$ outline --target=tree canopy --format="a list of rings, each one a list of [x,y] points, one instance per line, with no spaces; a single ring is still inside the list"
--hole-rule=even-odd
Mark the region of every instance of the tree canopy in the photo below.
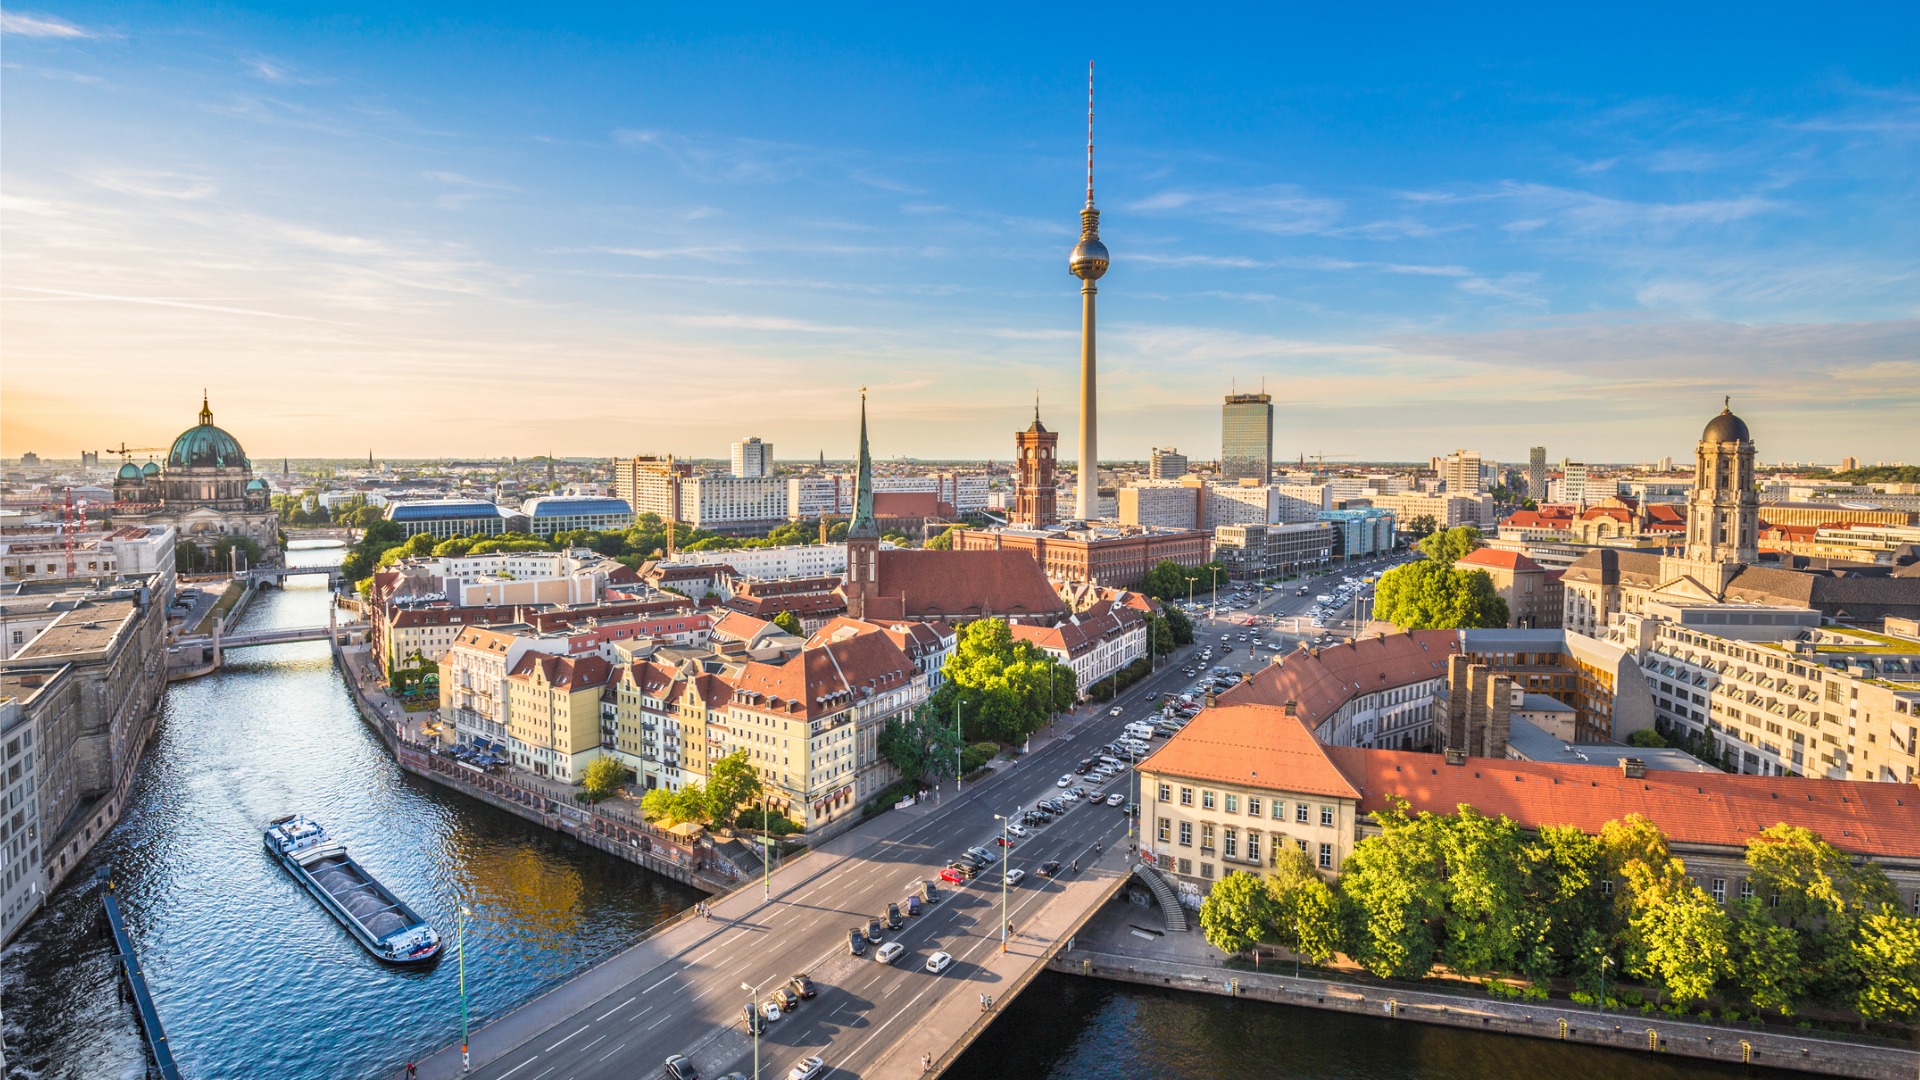
[[[1482,570],[1457,570],[1453,564],[1480,546],[1479,530],[1464,526],[1432,532],[1419,543],[1425,558],[1396,567],[1384,573],[1376,586],[1374,615],[1404,630],[1506,627],[1510,614],[1507,602],[1495,592],[1490,576]]]
[[[943,668],[946,681],[929,701],[941,716],[952,716],[957,703],[965,734],[972,742],[984,738],[1010,744],[1021,740],[1048,722],[1053,712],[1071,709],[1078,689],[1074,672],[1031,643],[1014,639],[1005,620],[989,618],[972,621],[960,633],[956,649]]]
[[[878,737],[879,752],[908,779],[934,780],[953,775],[962,745],[962,735],[955,730],[951,713],[944,713],[931,702],[924,702],[911,713],[889,719]]]

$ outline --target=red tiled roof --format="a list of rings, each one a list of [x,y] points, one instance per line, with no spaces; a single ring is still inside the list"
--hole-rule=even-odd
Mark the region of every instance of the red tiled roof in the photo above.
[[[593,655],[572,657],[534,652],[529,652],[516,664],[508,678],[531,682],[536,671],[553,687],[574,692],[604,686],[614,675],[613,667],[606,661]]]
[[[1014,639],[1028,641],[1041,648],[1061,651],[1072,657],[1081,655],[1108,639],[1122,637],[1144,623],[1144,617],[1140,612],[1109,600],[1101,600],[1085,610],[1053,626],[1014,624],[1009,628]]]
[[[873,497],[873,513],[876,518],[921,518],[938,516],[939,508],[937,494],[933,492],[876,492]]]
[[[1282,709],[1258,705],[1221,705],[1206,709],[1138,766],[1139,771],[1220,782],[1278,787],[1304,793],[1360,799],[1361,790],[1299,721],[1286,715]]]
[[[1537,572],[1543,568],[1538,563],[1521,553],[1513,551],[1488,548],[1480,548],[1456,561],[1456,566],[1474,566],[1496,568],[1518,572]]]
[[[1455,630],[1426,630],[1368,638],[1319,650],[1300,649],[1261,669],[1250,679],[1218,696],[1220,704],[1282,706],[1289,701],[1295,702],[1302,723],[1313,730],[1358,694],[1392,689],[1446,676],[1448,659],[1460,651],[1460,632]]]
[[[868,600],[866,616],[873,618],[1062,616],[1067,611],[1038,562],[1025,551],[1003,550],[948,551],[913,549],[885,550],[878,551],[876,588]]]
[[[761,711],[771,711],[808,719],[837,712],[871,695],[900,688],[920,675],[913,662],[883,633],[854,634],[804,649],[798,654],[776,663],[748,662],[732,680],[734,703]]]

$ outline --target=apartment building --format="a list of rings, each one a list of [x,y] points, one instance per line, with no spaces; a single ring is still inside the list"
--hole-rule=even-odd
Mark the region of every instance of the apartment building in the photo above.
[[[1404,493],[1395,495],[1377,495],[1369,498],[1373,506],[1392,512],[1402,528],[1419,516],[1430,518],[1438,529],[1462,526],[1473,526],[1491,532],[1497,523],[1491,495]]]
[[[515,766],[538,775],[573,783],[579,782],[586,767],[601,752],[601,694],[612,678],[612,666],[600,656],[565,656],[529,651],[520,658],[505,680],[509,758]]]
[[[0,945],[12,940],[13,936],[46,901],[47,887],[41,863],[41,828],[39,816],[37,754],[31,717],[13,697],[0,697],[0,807],[7,812],[0,816]]]
[[[1011,629],[1014,639],[1026,641],[1041,649],[1074,672],[1080,700],[1088,700],[1095,684],[1148,655],[1148,621],[1143,613],[1110,600],[1103,600],[1055,625],[1014,624]]]
[[[733,443],[730,448],[730,471],[732,476],[739,478],[770,478],[774,473],[772,444],[763,442],[759,437],[749,437],[741,441]]]
[[[1117,519],[1122,525],[1153,528],[1192,529],[1200,527],[1205,511],[1208,486],[1200,482],[1183,483],[1176,479],[1168,481],[1160,481],[1123,487],[1116,491]]]
[[[1324,510],[1318,516],[1318,520],[1329,524],[1335,529],[1340,541],[1336,554],[1344,560],[1367,559],[1391,553],[1397,545],[1397,522],[1393,511],[1377,507]]]
[[[1177,480],[1189,473],[1189,458],[1174,448],[1162,448],[1156,447],[1151,450],[1148,461],[1150,480]]]

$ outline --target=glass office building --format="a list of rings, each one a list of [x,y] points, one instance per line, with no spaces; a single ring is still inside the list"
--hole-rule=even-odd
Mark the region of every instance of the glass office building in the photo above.
[[[1270,394],[1236,394],[1226,396],[1222,414],[1222,435],[1221,480],[1229,483],[1249,477],[1263,486],[1270,482],[1273,463],[1273,411]]]

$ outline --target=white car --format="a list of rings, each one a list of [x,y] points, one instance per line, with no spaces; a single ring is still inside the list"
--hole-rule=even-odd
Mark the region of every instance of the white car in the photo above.
[[[1017,885],[1025,878],[1025,870],[1016,869],[1008,872],[1005,877],[1005,884],[1010,887]]]
[[[804,1059],[793,1067],[788,1073],[787,1080],[811,1080],[824,1074],[825,1068],[823,1059],[818,1056],[811,1056]]]
[[[1125,800],[1124,793],[1115,792],[1107,796],[1106,801],[1107,805],[1115,807],[1121,806]]]
[[[781,1010],[778,1004],[772,1001],[767,1001],[762,1003],[761,1010],[763,1017],[770,1022],[777,1021],[781,1018],[782,1014]]]
[[[886,943],[879,948],[875,955],[876,961],[885,964],[890,964],[904,952],[904,946],[897,941]]]
[[[1056,787],[1065,788],[1071,786],[1075,780],[1073,774],[1063,774],[1056,782]]]
[[[1026,838],[1029,834],[1029,830],[1018,824],[1010,824],[1006,826],[1006,830],[1010,835],[1021,838]]]
[[[937,974],[941,973],[951,967],[954,959],[949,953],[942,951],[937,951],[930,956],[924,966],[926,971]]]

